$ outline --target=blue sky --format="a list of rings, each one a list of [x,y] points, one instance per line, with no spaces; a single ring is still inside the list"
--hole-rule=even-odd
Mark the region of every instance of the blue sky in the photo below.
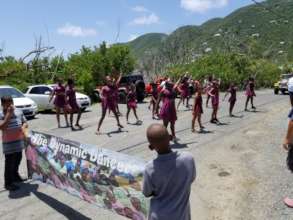
[[[115,41],[118,30],[118,26],[120,26],[119,42],[125,42],[140,35],[151,32],[170,33],[180,26],[185,25],[198,25],[214,17],[224,17],[236,9],[252,3],[251,0],[1,0],[0,27],[0,48],[4,48],[4,55],[12,55],[18,57],[22,57],[29,51],[34,48],[35,38],[41,35],[45,45],[53,45],[56,49],[56,54],[63,52],[64,55],[78,51],[82,45],[91,46],[97,45],[104,40],[111,44],[116,42]]]

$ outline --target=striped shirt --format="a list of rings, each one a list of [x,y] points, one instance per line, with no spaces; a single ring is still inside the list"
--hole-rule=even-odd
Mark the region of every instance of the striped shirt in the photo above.
[[[2,135],[3,153],[6,154],[10,154],[23,151],[24,146],[24,135],[22,130],[22,126],[26,121],[26,120],[22,112],[22,111],[16,109],[10,119],[7,125],[7,127],[2,130]],[[0,120],[4,120],[5,116],[3,112],[0,112]]]

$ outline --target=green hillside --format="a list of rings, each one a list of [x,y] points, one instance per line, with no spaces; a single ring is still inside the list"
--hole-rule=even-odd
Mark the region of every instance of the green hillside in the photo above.
[[[169,35],[159,34],[147,34],[140,37],[133,41],[128,43],[134,55],[141,61],[144,57],[146,51],[150,51],[166,63],[166,65],[170,64],[182,64],[187,63],[207,53],[216,52],[234,52],[272,60],[278,62],[285,62],[293,59],[293,0],[268,0],[259,5],[253,4],[239,9],[224,18],[216,18],[206,22],[199,26],[190,25],[179,28]]]
[[[160,33],[150,33],[139,37],[134,40],[127,43],[130,47],[133,53],[136,57],[140,57],[144,55],[145,51],[149,50],[156,51],[160,46],[165,39],[166,39],[168,35]]]

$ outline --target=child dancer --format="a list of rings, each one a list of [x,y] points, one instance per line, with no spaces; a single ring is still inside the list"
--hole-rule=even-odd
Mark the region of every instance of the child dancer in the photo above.
[[[215,80],[214,79],[213,84],[208,94],[211,98],[212,102],[212,107],[213,109],[210,123],[214,123],[218,124],[219,122],[218,118],[217,120],[217,116],[219,105],[219,84],[217,80]]]
[[[201,120],[201,116],[203,113],[203,105],[202,94],[202,90],[200,84],[197,84],[196,87],[195,97],[193,111],[192,128],[192,132],[195,132],[195,122],[197,118],[200,127],[200,131],[201,131],[205,128],[202,125]]]
[[[151,99],[152,113],[152,117],[154,120],[155,118],[156,120],[155,115],[158,115],[158,109],[156,109],[156,105],[158,100],[158,96],[159,96],[157,85],[156,83],[152,83],[151,86],[152,86]]]
[[[229,93],[230,93],[230,97],[228,101],[229,101],[230,105],[229,109],[229,113],[230,117],[235,117],[235,115],[233,115],[233,111],[235,104],[237,100],[236,96],[237,90],[237,86],[236,88],[235,83],[231,83],[229,88],[226,93],[223,100],[223,102]]]
[[[100,128],[102,124],[106,114],[107,110],[108,109],[113,112],[114,115],[116,119],[118,128],[120,129],[124,127],[120,124],[120,123],[118,114],[116,108],[117,108],[116,103],[115,90],[115,86],[110,76],[107,76],[106,79],[106,85],[102,88],[101,92],[102,108],[102,115],[99,121],[98,126],[96,133],[98,135],[100,135]]]
[[[141,122],[138,117],[137,114],[136,110],[137,106],[136,95],[136,88],[134,84],[132,84],[131,83],[130,88],[127,95],[127,115],[126,113],[127,124],[129,124],[129,114],[132,109],[133,111],[133,112],[137,121],[136,125],[137,124],[140,124]]]
[[[208,108],[208,106],[210,98],[209,92],[211,89],[213,85],[213,76],[209,76],[205,86],[205,91],[207,95],[206,104],[206,108]]]
[[[113,78],[114,94],[115,99],[116,109],[118,116],[122,116],[121,112],[120,114],[119,105],[119,86],[121,79],[122,76],[121,73],[117,81],[116,82],[114,78]],[[111,112],[109,108],[109,116]]]
[[[164,126],[167,128],[170,123],[171,132],[173,141],[174,140],[176,140],[175,129],[175,123],[177,119],[177,116],[175,103],[176,95],[176,91],[179,81],[174,85],[170,81],[166,81],[165,86],[165,87],[160,93],[157,104],[156,105],[156,109],[157,109],[161,100],[162,100],[163,103],[160,110],[160,117],[163,121]]]
[[[55,96],[54,103],[56,111],[56,116],[58,127],[58,128],[62,127],[60,125],[60,118],[61,110],[63,110],[64,115],[66,123],[66,126],[69,127],[69,125],[67,115],[67,111],[66,104],[67,106],[66,96],[65,92],[66,94],[65,88],[63,85],[63,81],[60,77],[57,81],[57,85],[55,86],[53,91],[49,99],[49,103],[51,103],[52,100]]]
[[[80,108],[77,103],[76,96],[76,91],[74,85],[74,81],[71,79],[69,79],[67,83],[66,91],[66,95],[67,101],[71,109],[70,114],[70,125],[72,130],[76,130],[75,129],[73,125],[73,114],[77,112],[78,114],[75,126],[76,126],[80,128],[82,127],[79,124],[79,123],[81,116],[82,112]]]
[[[252,106],[251,108],[255,110],[257,108],[254,105],[253,100],[254,102],[254,97],[256,96],[255,91],[255,82],[254,78],[250,77],[246,86],[246,94],[247,98],[245,106],[245,111],[248,111],[247,107],[250,100],[251,102],[251,106]]]
[[[178,87],[181,97],[180,96],[180,101],[178,102],[177,109],[178,110],[181,103],[185,104],[185,99],[186,101],[186,108],[190,107],[189,106],[189,105],[188,101],[189,102],[188,98],[189,94],[189,90],[188,77],[185,76],[182,80],[180,86]]]

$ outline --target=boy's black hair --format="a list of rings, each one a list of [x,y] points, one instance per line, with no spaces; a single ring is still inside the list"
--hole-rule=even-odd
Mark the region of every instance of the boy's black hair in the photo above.
[[[13,98],[10,96],[4,96],[2,97],[1,98],[1,105],[5,105],[3,104],[9,102],[13,103]]]
[[[70,78],[69,80],[68,78],[67,84],[69,85],[73,85],[74,84],[74,80]]]

